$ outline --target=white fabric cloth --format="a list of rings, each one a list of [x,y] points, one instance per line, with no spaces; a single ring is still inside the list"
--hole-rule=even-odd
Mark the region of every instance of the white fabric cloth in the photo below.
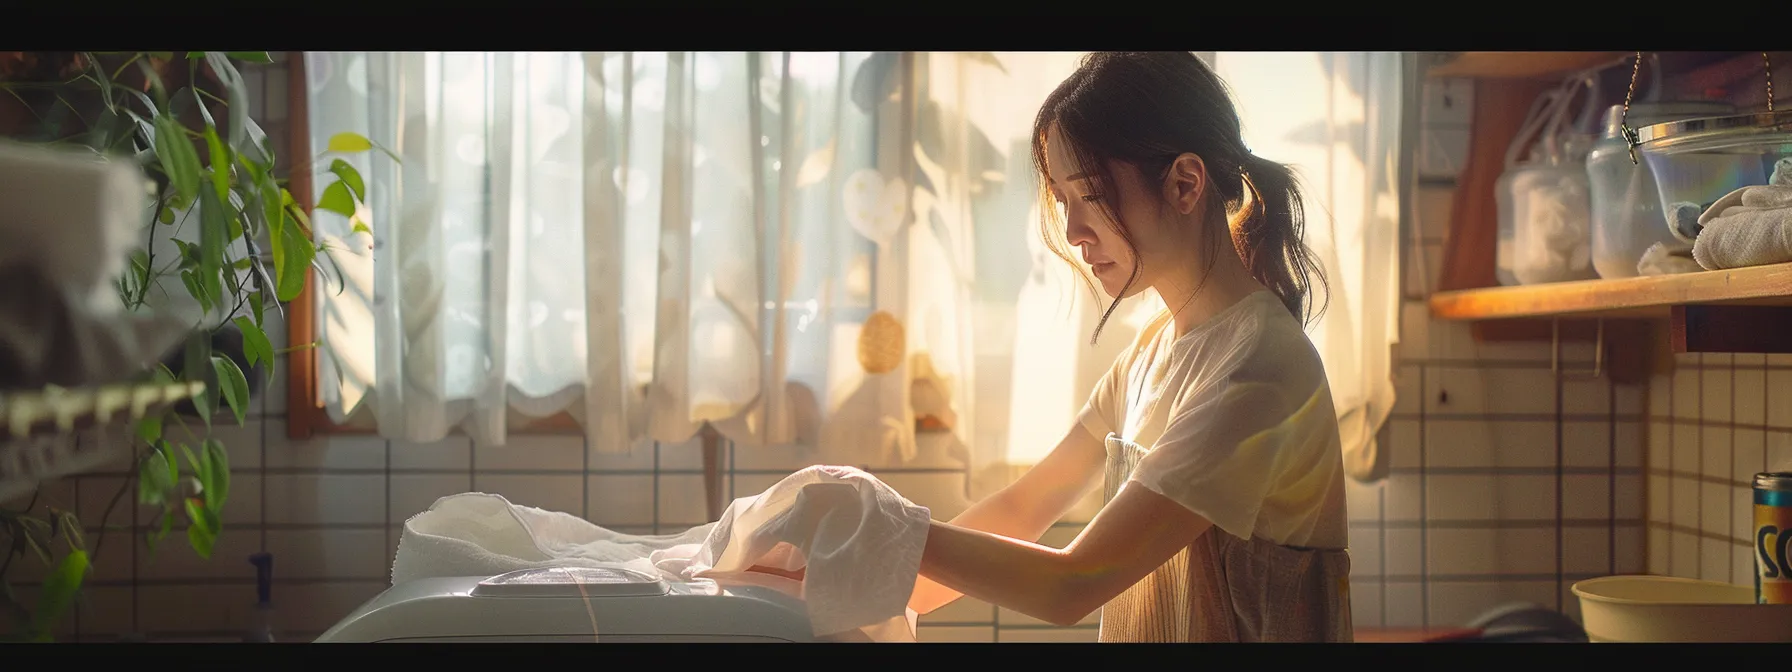
[[[1646,276],[1674,274],[1679,273],[1696,272],[1704,270],[1692,256],[1693,246],[1679,243],[1665,243],[1659,242],[1650,246],[1640,258],[1637,268],[1639,275]]]
[[[513,504],[497,494],[467,493],[442,497],[427,510],[406,521],[392,570],[393,584],[429,577],[493,575],[526,568],[578,566],[620,566],[695,585],[699,591],[724,591],[729,584],[768,586],[804,600],[816,636],[843,641],[914,642],[915,613],[906,607],[917,577],[931,515],[929,509],[912,503],[872,475],[853,467],[817,466],[798,471],[759,494],[734,500],[719,520],[674,535],[628,535],[609,530],[569,514]],[[805,569],[802,582],[747,570],[756,565],[785,570]]]
[[[1259,537],[1281,546],[1340,549],[1348,544],[1341,439],[1323,363],[1298,322],[1272,292],[1258,290],[1178,338],[1168,310],[1155,317],[1097,385],[1078,421],[1098,439],[1117,438],[1148,449],[1127,478],[1202,515],[1217,527],[1240,539]]]
[[[1792,158],[1779,161],[1768,184],[1747,186],[1733,191],[1714,202],[1698,219],[1701,229],[1693,247],[1694,258],[1703,269],[1712,270],[1766,265],[1792,261],[1792,172],[1785,169],[1792,164]]]

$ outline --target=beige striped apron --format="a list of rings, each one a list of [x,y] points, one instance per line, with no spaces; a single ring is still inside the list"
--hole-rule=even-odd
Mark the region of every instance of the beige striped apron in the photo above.
[[[1105,605],[1101,611],[1099,640],[1103,642],[1351,642],[1353,637],[1348,589],[1350,561],[1346,550],[1285,547],[1255,536],[1247,542],[1214,526],[1171,559]],[[1107,456],[1104,501],[1111,501],[1146,452],[1136,444],[1111,434],[1106,439]]]

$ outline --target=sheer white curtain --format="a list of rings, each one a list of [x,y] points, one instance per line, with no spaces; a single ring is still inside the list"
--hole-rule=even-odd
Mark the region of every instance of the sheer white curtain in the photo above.
[[[1342,434],[1347,473],[1361,481],[1381,478],[1386,466],[1375,437],[1393,407],[1392,351],[1398,340],[1398,258],[1401,204],[1400,155],[1404,97],[1403,65],[1412,55],[1394,52],[1217,52],[1214,69],[1228,84],[1240,109],[1246,143],[1259,156],[1294,165],[1303,184],[1307,217],[1306,241],[1317,256],[1330,284],[1330,304],[1324,316],[1307,331],[1325,363]]]
[[[347,158],[368,177],[373,250],[336,255],[342,276],[319,295],[321,396],[338,423],[369,413],[383,435],[427,442],[459,427],[483,444],[502,444],[511,419],[568,412],[583,422],[594,450],[624,451],[644,440],[683,441],[708,422],[737,442],[817,442],[824,431],[837,443],[913,454],[907,351],[881,362],[877,347],[896,343],[887,329],[861,346],[859,331],[875,311],[886,313],[913,347],[916,317],[957,315],[954,296],[910,292],[905,259],[953,260],[955,250],[920,245],[906,236],[914,160],[900,150],[913,134],[913,62],[895,53],[307,53],[311,138],[320,153],[334,132],[360,132],[402,158],[402,166],[376,153]],[[348,219],[320,211],[316,235],[327,240],[354,236]],[[952,350],[956,327],[923,329],[924,346]]]
[[[318,152],[337,131],[361,132],[402,157],[402,166],[373,153],[347,157],[367,176],[374,250],[335,255],[342,271],[319,296],[321,394],[335,419],[370,414],[383,434],[425,442],[460,427],[485,444],[503,443],[509,419],[568,411],[583,422],[595,450],[625,450],[646,440],[683,441],[707,421],[739,443],[800,443],[820,447],[822,460],[914,456],[917,418],[943,418],[984,493],[1005,483],[1055,445],[1096,380],[1159,302],[1149,295],[1124,304],[1095,347],[1086,341],[1102,309],[1064,264],[1039,245],[1029,132],[1039,102],[1075,67],[1081,53],[308,53],[311,137]],[[1311,333],[1328,366],[1354,472],[1361,477],[1375,464],[1373,436],[1392,404],[1389,359],[1395,321],[1396,198],[1400,71],[1395,54],[1207,53],[1242,105],[1248,142],[1258,155],[1296,164],[1308,190],[1309,238],[1333,281],[1331,309]],[[348,220],[322,211],[314,216],[320,238],[352,239]]]

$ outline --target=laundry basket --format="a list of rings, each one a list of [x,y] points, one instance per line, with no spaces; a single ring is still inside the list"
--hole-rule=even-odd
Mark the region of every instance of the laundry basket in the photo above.
[[[1590,642],[1662,643],[1668,642],[1719,643],[1744,642],[1792,642],[1792,605],[1756,604],[1753,587],[1717,582],[1662,576],[1638,575],[1604,577],[1576,583],[1570,588],[1580,601],[1583,625]]]

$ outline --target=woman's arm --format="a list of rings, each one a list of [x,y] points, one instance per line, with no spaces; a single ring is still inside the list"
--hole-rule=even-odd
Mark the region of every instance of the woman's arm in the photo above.
[[[1019,540],[1036,541],[1099,483],[1105,459],[1104,444],[1080,425],[1075,425],[1048,456],[1026,472],[1013,484],[978,502],[950,521],[950,526],[965,531],[976,531]],[[909,606],[918,613],[928,613],[961,597],[962,593],[923,576],[918,579]]]
[[[1156,569],[1210,528],[1212,523],[1187,508],[1134,483],[1127,484],[1065,549],[1054,549],[1031,542],[935,521],[931,526],[920,566],[920,575],[948,589],[1061,626],[1074,624]]]

